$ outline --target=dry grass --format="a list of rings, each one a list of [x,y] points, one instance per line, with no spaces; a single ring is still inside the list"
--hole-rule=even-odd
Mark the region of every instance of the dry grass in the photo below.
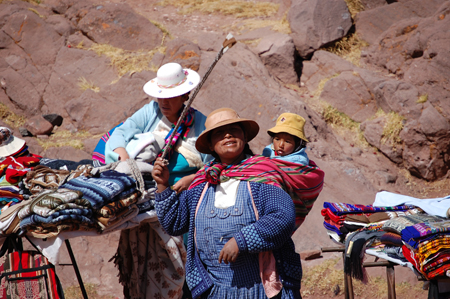
[[[450,178],[444,178],[440,180],[429,182],[423,180],[411,175],[411,173],[406,169],[402,169],[398,172],[404,178],[406,186],[408,187],[412,194],[412,196],[419,198],[433,198],[445,196],[450,194]]]
[[[326,260],[317,266],[305,268],[302,279],[302,283],[301,294],[304,299],[310,296],[317,298],[320,296],[328,298],[344,294],[344,273],[342,269],[342,258],[337,258],[330,260]],[[378,276],[376,277],[369,277],[369,281],[366,285],[357,280],[353,279],[353,289],[355,297],[360,299],[369,298],[388,298],[387,281],[385,277]],[[396,283],[396,292],[397,298],[408,298],[412,294],[417,294],[426,293],[422,289],[420,283],[413,286],[406,282]]]
[[[208,14],[215,13],[226,15],[232,15],[238,18],[246,18],[270,16],[278,12],[279,4],[267,2],[257,2],[235,1],[211,0],[164,0],[158,3],[163,6],[171,5],[180,8],[178,12],[181,14],[189,14],[195,12],[200,12]]]
[[[161,45],[163,45],[165,38],[166,37],[172,38],[172,36],[166,27],[162,24],[158,22],[153,20],[149,20],[149,21],[162,31],[163,35],[163,39],[162,40]]]
[[[42,147],[45,150],[52,147],[60,147],[69,146],[78,149],[82,150],[84,147],[83,140],[94,137],[90,133],[83,131],[78,132],[74,133],[65,130],[61,130],[54,133],[47,139],[37,139],[38,142]]]
[[[45,19],[45,16],[40,14],[36,9],[32,8],[29,8],[27,9],[33,12],[40,17],[40,18]]]
[[[311,295],[329,295],[333,294],[337,286],[339,286],[339,294],[342,294],[344,290],[344,274],[342,269],[340,270],[336,268],[337,263],[342,261],[340,258],[332,260],[327,260],[316,266],[304,269],[302,280],[301,294],[304,299]]]
[[[346,3],[352,18],[354,18],[356,14],[364,10],[364,6],[361,1],[362,0],[345,0]]]
[[[110,296],[101,296],[97,294],[97,290],[98,286],[94,284],[86,283],[84,285],[88,298],[93,299],[111,299],[116,298],[118,297]],[[64,291],[64,295],[66,299],[76,299],[83,298],[81,290],[79,286],[75,286],[71,286],[65,289]]]
[[[111,65],[115,67],[120,77],[124,76],[125,74],[129,73],[130,75],[137,72],[141,72],[146,70],[150,70],[156,72],[158,67],[151,64],[152,59],[155,53],[159,52],[161,53],[165,53],[166,47],[161,46],[157,48],[150,51],[143,51],[143,50],[134,52],[125,50],[118,48],[112,46],[107,44],[95,44],[88,49],[96,52],[99,56],[103,55],[108,57],[111,61]]]
[[[426,94],[419,96],[418,101],[417,99],[416,103],[423,103],[427,102],[428,98],[428,95]]]
[[[357,33],[353,33],[348,36],[344,37],[338,41],[335,42],[329,46],[322,49],[332,53],[333,53],[339,56],[355,65],[359,67],[360,65],[361,49],[368,46],[369,44],[358,37]]]
[[[405,118],[397,113],[398,112],[390,111],[386,116],[386,122],[383,128],[382,138],[381,139],[381,143],[384,144],[388,141],[393,147],[394,148],[402,143],[402,141],[399,135],[403,128]]]
[[[261,28],[270,27],[272,31],[274,31],[286,34],[292,34],[291,29],[289,23],[287,19],[287,12],[282,19],[276,20],[272,20],[256,18],[246,19],[237,25],[228,26],[225,31],[231,31],[235,32],[239,34],[244,31],[250,31]]]
[[[15,128],[19,127],[25,124],[26,120],[25,116],[20,116],[10,111],[7,106],[1,103],[0,104],[0,117],[7,125],[12,127]]]
[[[85,91],[89,89],[97,93],[100,91],[100,88],[95,85],[90,81],[89,81],[84,77],[80,77],[78,80],[78,85],[81,90]]]

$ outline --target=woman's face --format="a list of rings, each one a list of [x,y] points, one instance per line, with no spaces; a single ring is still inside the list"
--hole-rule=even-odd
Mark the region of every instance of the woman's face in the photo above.
[[[158,100],[159,107],[162,113],[167,119],[173,123],[177,122],[179,116],[178,113],[182,107],[184,102],[188,99],[187,94],[171,98],[160,98],[156,99]]]
[[[210,134],[210,149],[216,153],[219,157],[222,163],[228,164],[232,164],[238,162],[242,160],[244,155],[244,150],[246,143],[246,137],[244,132],[239,124],[230,124],[225,126],[214,129]]]
[[[274,150],[278,156],[285,156],[290,154],[294,152],[295,148],[295,137],[290,134],[281,132],[283,133],[276,133],[273,138],[273,142]]]

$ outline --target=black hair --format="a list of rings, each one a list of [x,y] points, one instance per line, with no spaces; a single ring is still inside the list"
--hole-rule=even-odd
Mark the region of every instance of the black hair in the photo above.
[[[307,143],[305,140],[291,134],[287,133],[287,134],[291,135],[294,139],[295,144],[294,148],[295,148],[294,152],[296,152],[306,147]],[[270,134],[272,138],[272,143],[275,136],[275,134]],[[285,131],[284,133],[286,133]]]

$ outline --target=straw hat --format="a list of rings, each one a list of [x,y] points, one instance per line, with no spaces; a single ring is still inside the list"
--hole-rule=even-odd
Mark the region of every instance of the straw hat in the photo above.
[[[236,111],[230,108],[221,108],[215,110],[209,114],[205,122],[205,126],[206,128],[200,135],[197,139],[195,146],[199,152],[207,154],[211,154],[209,137],[209,133],[213,130],[220,127],[231,124],[238,123],[242,125],[247,137],[247,142],[253,139],[258,134],[259,130],[259,125],[255,121],[247,119],[240,118]]]
[[[309,142],[305,136],[304,131],[305,119],[297,114],[289,113],[282,113],[278,118],[275,126],[267,131],[269,135],[273,137],[274,134],[279,133],[287,133],[297,137],[307,142]]]
[[[25,144],[25,140],[18,138],[13,136],[13,133],[9,128],[5,127],[0,127],[0,157],[4,157],[13,155],[19,151]]]
[[[167,63],[160,67],[157,72],[157,77],[147,82],[143,88],[145,93],[156,98],[170,98],[179,96],[187,93],[195,88],[200,83],[200,77],[198,73],[190,69],[183,69],[181,65],[177,63]]]

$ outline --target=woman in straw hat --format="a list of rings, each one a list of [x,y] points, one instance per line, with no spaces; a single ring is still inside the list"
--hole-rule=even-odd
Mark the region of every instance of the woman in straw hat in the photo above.
[[[263,151],[262,155],[267,157],[279,159],[295,163],[299,163],[307,165],[309,164],[309,159],[305,150],[308,140],[305,136],[304,130],[305,120],[303,117],[293,113],[283,113],[277,119],[275,127],[271,128],[267,132],[272,138],[272,144],[268,145]]]
[[[289,195],[281,188],[281,184],[291,184],[283,186],[288,189],[295,184],[289,179],[290,173],[286,172],[270,159],[260,156],[252,156],[247,143],[258,134],[259,126],[252,120],[240,118],[234,110],[227,108],[221,108],[210,113],[205,123],[206,129],[197,139],[196,147],[200,152],[214,155],[216,159],[206,164],[198,173],[188,190],[179,194],[170,189],[168,183],[169,171],[160,158],[156,160],[153,172],[154,179],[157,183],[156,206],[159,222],[170,235],[180,235],[189,231],[189,238],[187,251],[186,280],[194,298],[300,298],[300,284],[302,273],[300,258],[295,250],[291,235],[295,220],[294,205]],[[324,173],[311,166],[304,175],[303,183],[308,182],[312,185],[321,185]],[[306,191],[307,185],[295,185],[298,191],[303,187]],[[292,173],[303,172],[298,169],[291,169]]]
[[[188,69],[183,69],[179,63],[168,63],[158,68],[157,77],[147,82],[143,88],[145,93],[157,99],[157,101],[152,101],[136,112],[121,125],[114,130],[106,144],[105,151],[105,163],[109,163],[130,158],[130,152],[134,150],[127,145],[143,143],[160,138],[168,142],[174,126],[182,112],[184,107],[184,102],[188,100],[190,91],[194,89],[200,82],[200,76],[195,71]],[[200,133],[205,129],[204,125],[206,117],[194,108],[190,108],[170,144],[166,155],[171,173],[169,182],[177,192],[187,189],[196,171],[212,157],[198,152],[195,147],[195,142]],[[135,141],[138,137],[145,140]],[[151,138],[152,133],[157,138]],[[156,154],[162,155],[162,151]]]

